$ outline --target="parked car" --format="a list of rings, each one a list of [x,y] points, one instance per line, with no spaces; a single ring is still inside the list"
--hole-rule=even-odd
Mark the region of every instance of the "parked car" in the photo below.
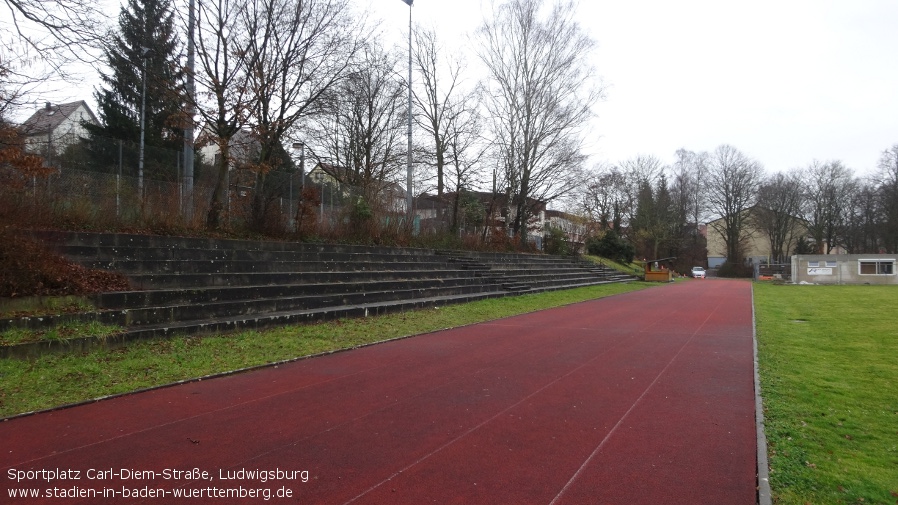
[[[702,267],[697,266],[692,268],[691,272],[691,276],[694,278],[699,279],[697,278],[705,279],[706,275],[706,270]]]

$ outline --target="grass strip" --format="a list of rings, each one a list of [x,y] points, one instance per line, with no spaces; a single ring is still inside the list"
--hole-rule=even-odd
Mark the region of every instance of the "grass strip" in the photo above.
[[[759,363],[769,455],[771,487],[777,505],[834,504],[892,504],[898,502],[898,349],[898,327],[895,323],[895,302],[898,291],[892,286],[807,286],[755,284],[755,302],[759,352]]]
[[[70,321],[40,330],[28,329],[11,329],[0,332],[0,345],[11,345],[31,342],[61,340],[86,336],[105,337],[121,332],[122,328],[93,321],[88,322]]]
[[[650,285],[642,283],[618,283],[483,301],[360,319],[350,319],[217,336],[178,337],[137,343],[118,350],[99,350],[77,355],[46,355],[34,361],[0,359],[0,418],[8,416],[218,373],[395,338],[486,321],[641,289]]]
[[[94,310],[94,305],[89,298],[81,296],[63,296],[59,297],[33,297],[11,298],[0,298],[0,318],[10,318],[31,316],[36,317],[73,312],[82,312]]]

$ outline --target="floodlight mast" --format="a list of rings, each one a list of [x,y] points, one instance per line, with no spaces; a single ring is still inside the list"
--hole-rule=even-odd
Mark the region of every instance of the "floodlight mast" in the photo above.
[[[144,194],[144,174],[145,138],[145,113],[147,60],[153,56],[153,49],[142,46],[140,54],[142,61],[142,87],[141,98],[140,121],[139,156],[138,165],[138,193],[142,201]]]
[[[407,167],[406,210],[410,220],[413,214],[412,206],[413,204],[412,190],[413,182],[412,157],[412,26],[412,12],[413,0],[401,0],[409,5],[409,32],[408,55],[408,137]]]
[[[195,135],[194,131],[195,99],[195,43],[194,39],[195,29],[195,0],[190,0],[188,11],[187,76],[187,122],[184,134],[184,150],[183,154],[184,164],[184,177],[182,190],[186,198],[184,209],[184,217],[188,222],[192,220],[194,201],[194,147]]]

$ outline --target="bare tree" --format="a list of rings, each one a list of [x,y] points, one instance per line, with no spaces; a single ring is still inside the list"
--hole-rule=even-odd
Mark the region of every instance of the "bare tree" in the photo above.
[[[0,8],[0,118],[8,117],[11,111],[24,105],[24,97],[39,87],[46,87],[47,83],[61,79],[74,80],[73,66],[66,63],[76,60],[92,63],[101,55],[108,30],[106,22],[108,18],[101,4],[87,0],[3,0],[4,8]]]
[[[598,223],[602,230],[615,229],[619,234],[624,223],[625,216],[629,215],[629,199],[625,176],[618,167],[600,165],[588,173],[580,192],[580,209],[588,215],[591,221]]]
[[[241,29],[246,35],[245,57],[252,62],[249,71],[249,88],[254,97],[251,109],[249,124],[260,147],[256,168],[257,174],[254,192],[253,217],[258,226],[265,217],[269,200],[266,185],[267,175],[278,163],[278,158],[284,154],[283,143],[302,120],[321,112],[325,102],[322,98],[347,75],[352,61],[362,46],[363,20],[353,17],[349,0],[248,0],[241,16]]]
[[[447,189],[454,192],[450,224],[452,230],[457,230],[461,192],[466,185],[470,185],[483,150],[477,147],[482,128],[482,120],[478,113],[480,96],[477,90],[467,90],[463,88],[462,76],[463,60],[446,55],[437,40],[434,30],[420,30],[415,32],[415,46],[413,54],[417,74],[421,81],[420,91],[413,91],[415,106],[418,112],[415,116],[419,127],[428,138],[427,147],[423,149],[422,157],[427,165],[433,167],[436,177],[436,192],[441,196]]]
[[[197,54],[199,71],[195,75],[201,91],[197,96],[196,108],[206,127],[198,140],[201,143],[214,143],[218,148],[219,154],[214,162],[217,174],[206,221],[208,227],[214,229],[220,227],[227,190],[229,170],[232,164],[231,148],[235,135],[247,124],[252,98],[248,83],[249,71],[254,65],[253,55],[242,50],[248,34],[243,31],[239,22],[245,8],[245,0],[199,0],[197,4]]]
[[[0,50],[5,53],[4,66],[9,60],[13,53],[25,59],[33,57],[50,64],[56,72],[67,72],[64,63],[73,59],[83,61],[92,62],[103,47],[107,33],[105,22],[108,18],[103,4],[86,0],[4,0],[5,12],[0,23],[0,33],[4,34],[0,43]],[[13,48],[20,44],[26,47],[29,51],[18,51]],[[13,38],[6,38],[7,32]]]
[[[459,112],[448,130],[446,178],[451,182],[455,194],[450,222],[451,231],[457,231],[459,224],[459,218],[460,204],[465,190],[477,185],[481,180],[482,173],[478,171],[485,153],[481,139],[482,127],[483,123],[477,105],[476,95],[467,95],[466,100],[460,102]]]
[[[444,63],[441,57],[442,53],[434,30],[420,29],[414,32],[415,41],[413,55],[416,72],[422,82],[421,91],[413,89],[414,104],[417,110],[416,121],[429,138],[427,153],[428,164],[433,166],[436,172],[437,184],[437,194],[442,195],[444,191],[444,172],[448,148],[449,130],[458,119],[459,108],[456,104],[459,88],[462,64],[459,60],[450,60]]]
[[[710,213],[721,217],[711,231],[719,234],[725,242],[728,263],[737,265],[741,264],[743,252],[742,247],[747,237],[746,223],[748,219],[748,211],[755,203],[758,187],[762,177],[762,166],[756,161],[749,158],[731,145],[721,145],[710,155],[708,176],[706,180],[706,188]]]
[[[545,11],[542,0],[510,0],[493,8],[493,17],[478,30],[480,45],[479,56],[488,69],[489,79],[486,85],[486,107],[493,119],[491,137],[506,181],[512,219],[510,229],[524,243],[527,237],[527,221],[534,211],[533,200],[547,201],[568,193],[581,182],[577,176],[586,157],[581,152],[585,125],[592,114],[591,107],[599,98],[602,91],[594,86],[595,74],[587,59],[595,43],[579,28],[573,1],[559,1]]]
[[[707,174],[708,156],[706,152],[695,152],[680,148],[676,153],[677,160],[670,169],[671,177],[670,191],[672,203],[671,214],[675,224],[674,235],[671,242],[670,254],[677,257],[676,267],[684,270],[696,265],[704,265],[707,257],[707,240],[700,230],[700,225],[706,218],[707,198],[703,186]]]
[[[407,115],[406,103],[402,98],[404,89],[396,71],[397,61],[374,43],[365,48],[351,71],[328,96],[327,109],[316,118],[316,144],[324,159],[328,161],[332,169],[331,175],[340,182],[357,188],[369,204],[374,204],[400,172],[406,152],[403,142]]]
[[[882,245],[884,249],[890,253],[898,253],[898,143],[882,153],[879,163],[879,171],[877,177],[877,190],[879,197],[880,209],[883,217],[881,225]]]
[[[842,225],[845,216],[846,202],[854,184],[852,172],[839,161],[832,161],[825,163],[814,161],[805,171],[807,192],[803,214],[808,226],[808,230],[815,243],[818,252],[829,254],[839,243],[838,231]]]
[[[673,181],[672,190],[678,211],[686,220],[695,225],[704,221],[707,204],[707,200],[703,186],[708,170],[708,152],[702,152],[698,153],[684,149],[680,149],[676,152],[677,160],[672,168]]]
[[[786,174],[776,173],[764,180],[758,190],[757,206],[752,213],[753,225],[766,236],[770,246],[771,260],[775,262],[783,262],[791,253],[800,235],[801,228],[799,214],[804,205],[803,196],[803,183],[799,174],[795,172]]]
[[[11,52],[22,49],[13,47],[5,48],[0,47],[0,120],[7,119],[11,112],[23,105],[23,96],[48,79],[46,75],[40,76],[31,74],[16,66],[13,62],[22,58],[18,55],[11,55]]]

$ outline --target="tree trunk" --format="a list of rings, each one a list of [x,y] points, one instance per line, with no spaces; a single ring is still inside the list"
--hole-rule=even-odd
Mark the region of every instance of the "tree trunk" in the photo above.
[[[228,196],[228,189],[227,184],[229,169],[229,139],[219,139],[218,175],[215,188],[213,192],[207,216],[207,228],[211,230],[217,230],[222,228],[222,218],[225,206],[223,200]]]

